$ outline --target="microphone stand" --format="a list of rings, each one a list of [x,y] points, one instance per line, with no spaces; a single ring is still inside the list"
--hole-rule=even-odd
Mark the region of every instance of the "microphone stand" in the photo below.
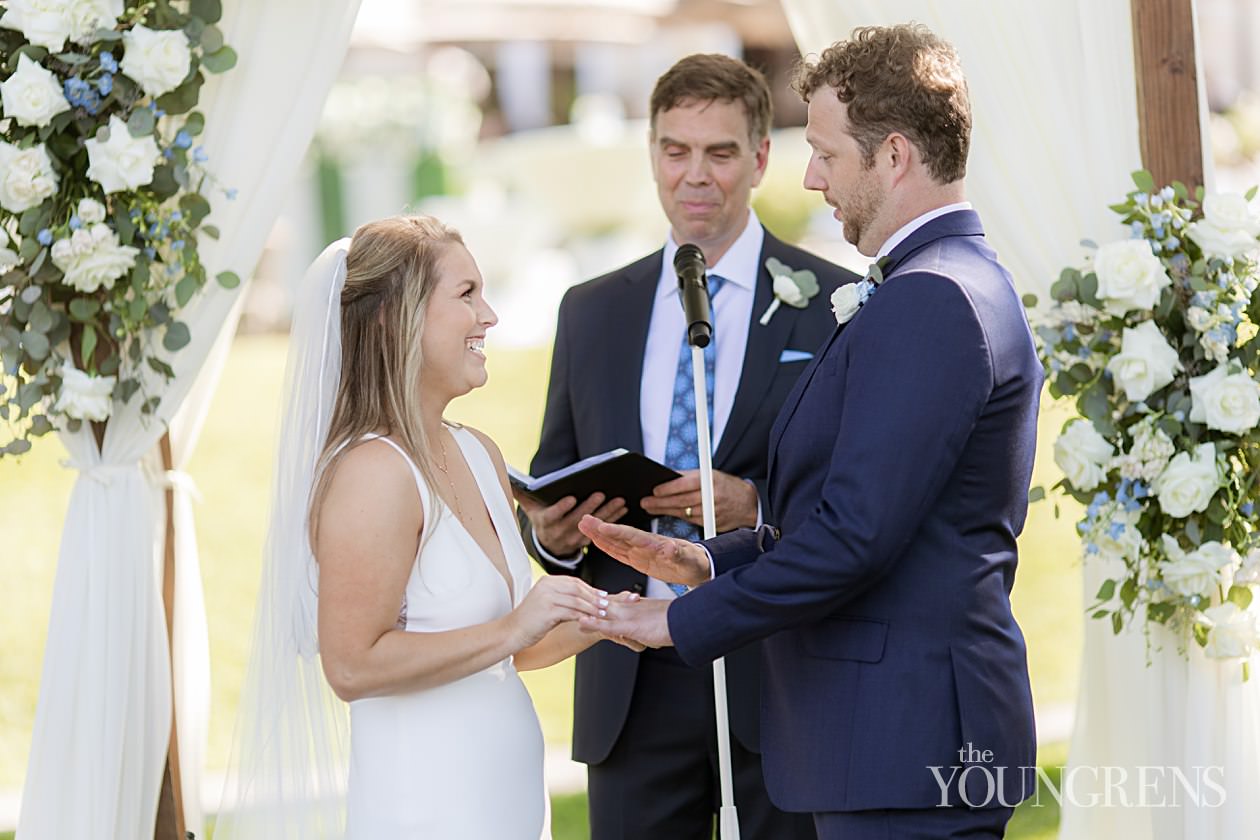
[[[734,799],[727,688],[724,658],[719,657],[713,664],[716,730],[720,773],[721,801],[719,816],[719,837],[723,840],[739,840],[739,823]],[[692,331],[688,330],[688,338],[692,351],[693,381],[695,388],[696,421],[703,517],[703,533],[705,540],[716,536],[716,528],[713,497],[713,477],[711,437],[708,413],[707,384],[703,345],[696,343]],[[709,343],[705,335],[703,344]]]

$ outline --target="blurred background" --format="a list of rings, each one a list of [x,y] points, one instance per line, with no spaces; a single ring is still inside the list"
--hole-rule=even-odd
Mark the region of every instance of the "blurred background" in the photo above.
[[[488,337],[490,383],[452,406],[451,418],[483,429],[498,441],[510,463],[525,469],[537,445],[557,303],[566,288],[660,247],[667,231],[648,166],[646,110],[655,78],[684,54],[718,51],[747,59],[768,76],[776,105],[769,170],[753,201],[759,217],[777,235],[850,267],[864,267],[819,197],[799,187],[808,153],[803,137],[804,108],[787,83],[799,55],[778,0],[364,0],[350,47],[313,142],[247,291],[240,327],[190,472],[199,489],[198,534],[210,630],[213,688],[207,805],[217,807],[216,775],[227,763],[261,560],[290,310],[302,271],[323,246],[365,221],[405,211],[432,213],[461,230],[485,277],[488,297],[502,319]],[[33,723],[61,523],[74,476],[58,466],[65,453],[56,439],[44,439],[22,461],[0,460],[0,532],[5,534],[0,590],[8,595],[0,627],[0,832],[13,828]],[[1024,537],[1014,605],[1028,639],[1044,764],[1062,763],[1076,693],[1083,606],[1072,502],[1034,504]],[[1260,16],[1256,0],[1199,0],[1198,13],[1219,189],[1244,189],[1260,179]],[[566,664],[528,676],[550,748],[549,772],[554,792],[580,801],[584,774],[566,763],[572,666]],[[1047,486],[1059,480],[1049,447],[1067,413],[1046,403],[1035,483]],[[582,836],[580,806],[557,808],[557,838]],[[1053,814],[1039,829],[1053,836]]]

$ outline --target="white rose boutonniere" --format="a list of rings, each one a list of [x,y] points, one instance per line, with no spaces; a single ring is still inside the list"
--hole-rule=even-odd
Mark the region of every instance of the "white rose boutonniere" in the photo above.
[[[814,272],[807,270],[795,271],[773,257],[766,260],[765,264],[773,279],[774,299],[759,320],[760,325],[766,326],[781,304],[786,304],[795,308],[802,309],[806,307],[811,299],[818,294],[819,285]]]
[[[1161,292],[1171,284],[1171,279],[1148,241],[1143,239],[1130,239],[1101,246],[1094,256],[1093,265],[1098,283],[1097,295],[1102,299],[1107,312],[1121,316],[1134,309],[1151,309],[1158,303]]]
[[[1189,419],[1194,422],[1204,422],[1210,428],[1233,434],[1243,434],[1255,427],[1260,420],[1260,385],[1246,372],[1229,372],[1226,365],[1220,365],[1209,373],[1189,379],[1189,386],[1193,401]]]
[[[62,87],[53,74],[23,53],[19,57],[17,70],[6,80],[0,83],[0,95],[4,116],[13,118],[19,125],[31,127],[46,127],[53,117],[70,109],[70,105],[63,92]]]
[[[87,139],[85,143],[90,161],[86,175],[99,184],[107,194],[137,189],[150,183],[153,178],[155,165],[160,153],[153,136],[132,137],[126,124],[116,116],[111,116],[108,128],[108,139],[104,142],[96,138]]]
[[[870,265],[863,279],[855,283],[840,286],[831,296],[832,309],[838,325],[844,325],[853,318],[861,307],[884,281],[883,270],[891,261],[886,255]]]

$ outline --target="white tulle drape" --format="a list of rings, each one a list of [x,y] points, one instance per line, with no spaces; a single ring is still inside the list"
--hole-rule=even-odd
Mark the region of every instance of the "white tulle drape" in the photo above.
[[[173,683],[161,600],[162,492],[169,481],[176,489],[178,540],[174,683],[181,737],[181,765],[189,829],[200,833],[199,779],[208,710],[209,676],[205,618],[186,481],[177,473],[191,452],[223,359],[206,362],[221,335],[234,329],[238,294],[210,285],[182,316],[190,325],[194,341],[171,359],[177,377],[165,391],[161,418],[141,419],[137,401],[115,407],[100,451],[88,429],[61,437],[78,471],[62,534],[35,724],[18,828],[20,840],[63,840],[74,836],[131,840],[152,835],[170,728]],[[200,103],[208,125],[202,141],[221,184],[240,189],[235,203],[211,196],[221,240],[203,242],[202,258],[212,276],[220,270],[251,272],[316,126],[323,101],[340,66],[359,5],[358,0],[225,0],[221,28],[241,58],[233,72],[207,82]],[[172,429],[175,475],[162,475],[154,446],[195,385],[199,397],[189,401]]]
[[[802,54],[816,53],[861,25],[920,21],[954,43],[963,59],[973,98],[974,125],[967,194],[982,216],[988,234],[1023,292],[1044,293],[1064,266],[1082,263],[1081,238],[1103,242],[1126,236],[1107,207],[1133,188],[1128,174],[1140,165],[1131,11],[1129,3],[942,0],[782,0]],[[1260,678],[1242,684],[1239,665],[1207,661],[1196,649],[1184,658],[1174,640],[1158,635],[1150,650],[1140,628],[1114,636],[1108,624],[1086,620],[1080,692],[1067,772],[1074,784],[1062,804],[1061,838],[1072,840],[1225,840],[1254,834],[1260,812]],[[1160,792],[1171,797],[1174,767],[1194,779],[1196,768],[1220,767],[1226,794],[1223,804],[1202,782],[1199,808],[1178,788],[1180,808],[1137,808],[1137,778],[1142,767],[1166,768]],[[1104,807],[1108,766],[1126,774],[1130,807]],[[1085,564],[1085,602],[1090,603],[1107,571]],[[1211,189],[1211,161],[1205,166]]]

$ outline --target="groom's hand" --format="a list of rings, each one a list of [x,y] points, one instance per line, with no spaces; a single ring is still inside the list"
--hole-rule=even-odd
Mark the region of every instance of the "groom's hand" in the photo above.
[[[613,558],[651,577],[667,582],[694,587],[711,580],[711,565],[707,552],[697,544],[681,539],[647,532],[628,526],[604,522],[594,516],[586,516],[579,523],[579,528],[597,547]]]
[[[673,645],[668,626],[667,613],[670,601],[665,599],[642,599],[635,601],[614,601],[609,604],[603,617],[583,617],[579,622],[583,629],[598,632],[609,637],[635,641],[647,647],[658,648]]]
[[[628,509],[624,500],[620,497],[606,501],[603,493],[595,493],[579,504],[575,497],[569,495],[548,507],[517,491],[514,486],[513,494],[518,504],[528,517],[538,541],[545,550],[556,557],[563,558],[575,555],[591,541],[578,530],[578,523],[585,515],[594,515],[605,521],[615,522],[625,515]]]

